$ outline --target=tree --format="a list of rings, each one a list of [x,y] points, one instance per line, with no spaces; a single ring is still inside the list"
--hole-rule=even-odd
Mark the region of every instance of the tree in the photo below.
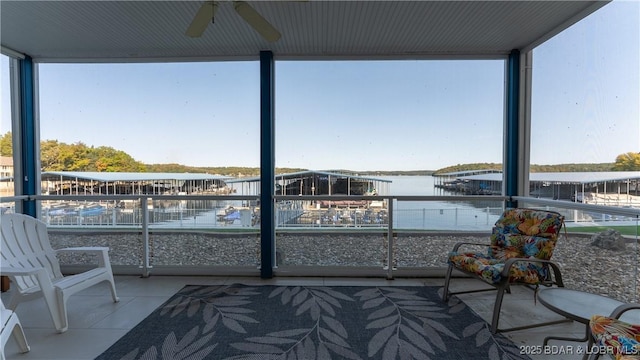
[[[12,133],[10,132],[5,133],[7,134],[2,135],[2,137],[0,137],[0,156],[12,156]]]
[[[640,153],[628,152],[629,153],[622,154],[617,156],[615,163],[613,167],[615,171],[636,171],[640,170]]]
[[[135,160],[129,155],[123,151],[115,149],[111,147],[102,146],[91,150],[90,156],[92,160],[92,171],[107,172],[145,172],[146,169],[145,165]]]
[[[109,172],[145,172],[146,168],[144,164],[135,160],[129,155],[123,151],[114,149],[113,147],[101,146],[96,148],[88,146],[81,142],[73,144],[62,143],[56,140],[46,140],[41,142],[41,163],[42,171],[86,171]]]
[[[90,148],[81,142],[70,144],[61,143],[59,148],[58,161],[59,171],[89,171],[91,162],[89,156]]]
[[[59,171],[63,170],[62,166],[59,161],[59,156],[61,144],[56,140],[46,140],[41,142],[41,167],[43,171]]]

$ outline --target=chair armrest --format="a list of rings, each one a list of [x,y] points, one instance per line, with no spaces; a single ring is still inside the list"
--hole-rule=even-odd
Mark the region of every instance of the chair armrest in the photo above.
[[[491,244],[483,243],[465,242],[459,242],[455,244],[452,251],[455,252],[457,252],[459,248],[463,245],[475,245],[489,247],[490,245]]]
[[[564,287],[560,270],[557,264],[549,260],[546,260],[534,258],[509,258],[505,263],[505,265],[501,273],[502,279],[508,279],[510,272],[510,268],[517,262],[524,262],[545,264],[549,265],[552,269],[555,281],[556,284],[560,287]]]
[[[8,277],[19,276],[27,276],[36,275],[39,273],[46,273],[45,269],[40,267],[41,268],[27,267],[18,268],[12,267],[0,267],[0,274],[4,276],[10,276]]]
[[[68,247],[70,248],[65,248],[54,250],[58,253],[68,253],[75,252],[94,253],[103,253],[108,252],[109,248],[107,247]]]
[[[640,304],[638,303],[628,303],[619,306],[613,310],[609,317],[615,318],[618,319],[627,311],[632,310],[640,310]]]
[[[21,268],[17,267],[0,267],[0,274],[8,276],[15,282],[17,276],[34,276],[36,279],[45,297],[48,302],[52,301],[51,297],[53,293],[53,285],[48,273],[45,268],[39,267],[38,268],[32,267],[25,267]]]

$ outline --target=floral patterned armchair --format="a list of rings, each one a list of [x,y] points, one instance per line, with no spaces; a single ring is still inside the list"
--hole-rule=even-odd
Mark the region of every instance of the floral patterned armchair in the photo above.
[[[621,305],[617,308],[608,316],[598,315],[593,315],[590,320],[589,328],[592,336],[589,340],[588,348],[592,350],[595,342],[596,350],[601,349],[605,352],[608,352],[612,359],[619,360],[640,360],[640,325],[628,323],[619,319],[626,312],[630,310],[640,310],[640,304],[634,303]],[[598,359],[600,351],[589,351],[593,354],[589,359]]]
[[[499,316],[504,292],[510,292],[510,285],[519,284],[538,286],[543,285],[550,286],[555,284],[560,287],[564,287],[558,266],[550,260],[565,218],[557,212],[522,208],[506,209],[494,226],[490,239],[490,244],[479,244],[463,242],[456,244],[448,256],[448,269],[446,275],[443,293],[443,300],[447,302],[449,295],[489,290],[498,290],[490,332],[506,331],[515,329],[498,329]],[[449,291],[453,268],[479,279],[493,287],[487,289],[464,291],[453,293]],[[481,245],[487,248],[487,252],[464,252],[459,249],[464,245]],[[527,327],[539,326],[544,324],[536,324]]]

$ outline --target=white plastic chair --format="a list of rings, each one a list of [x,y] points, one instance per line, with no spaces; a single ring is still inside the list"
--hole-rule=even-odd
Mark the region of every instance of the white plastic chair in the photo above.
[[[54,250],[50,245],[46,224],[30,216],[21,214],[4,214],[1,218],[1,233],[2,241],[0,274],[9,276],[12,281],[12,293],[7,308],[14,310],[20,302],[36,297],[43,296],[50,312],[56,330],[61,333],[68,329],[68,323],[66,303],[70,296],[80,291],[103,281],[109,281],[111,293],[114,302],[119,301],[116,290],[108,254],[108,247],[82,247]],[[98,263],[97,267],[82,273],[66,276],[61,273],[59,262],[56,254],[64,252],[77,252],[92,253],[97,255]]]
[[[11,336],[13,336],[18,345],[21,353],[25,353],[30,350],[22,327],[18,317],[12,310],[5,308],[4,304],[0,300],[0,319],[2,322],[2,328],[0,332],[1,343],[0,356],[0,360],[5,360],[4,349],[6,344]]]

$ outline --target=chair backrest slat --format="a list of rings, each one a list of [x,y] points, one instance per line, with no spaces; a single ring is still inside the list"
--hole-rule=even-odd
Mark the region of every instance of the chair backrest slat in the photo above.
[[[45,268],[52,278],[61,278],[62,276],[56,254],[50,244],[48,236],[46,224],[30,216],[19,214],[3,214],[1,220],[1,225],[2,247],[0,251],[2,254],[2,266],[15,267],[41,267]],[[32,276],[16,277],[16,285],[19,289],[23,290],[37,285],[37,280]]]
[[[17,240],[25,237],[24,228],[17,219],[10,215],[2,215],[1,228],[2,247],[0,249],[2,256],[2,266],[7,267],[33,267],[32,259],[28,258],[25,252],[25,246],[29,245],[25,242],[22,243]],[[16,278],[15,286],[21,289],[29,288],[37,285],[37,281],[34,277],[22,276]]]
[[[31,247],[34,259],[40,266],[45,268],[52,278],[60,278],[64,276],[61,273],[55,250],[51,246],[48,235],[46,223],[30,217],[24,216],[25,233]]]

